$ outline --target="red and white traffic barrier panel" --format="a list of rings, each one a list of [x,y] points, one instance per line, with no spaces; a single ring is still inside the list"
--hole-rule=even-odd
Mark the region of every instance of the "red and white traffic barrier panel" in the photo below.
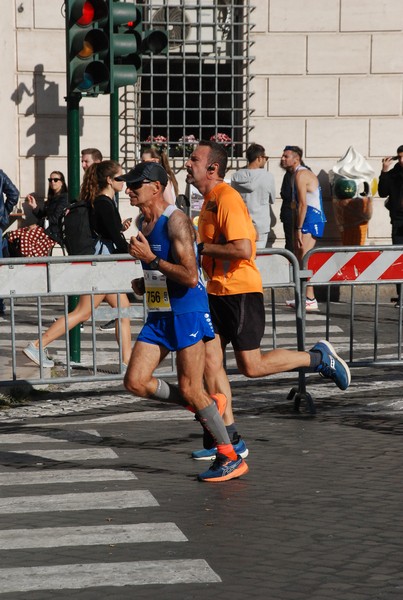
[[[364,283],[373,283],[381,281],[396,281],[403,280],[403,252],[391,249],[390,250],[346,252],[341,251],[329,252],[319,252],[311,255],[308,262],[308,267],[313,273],[309,280],[310,284],[342,281],[350,281]]]

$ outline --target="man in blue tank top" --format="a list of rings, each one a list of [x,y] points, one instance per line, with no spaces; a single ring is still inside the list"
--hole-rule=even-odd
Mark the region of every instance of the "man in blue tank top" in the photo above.
[[[196,413],[197,418],[217,441],[217,458],[213,465],[197,478],[202,481],[219,482],[230,480],[247,473],[248,467],[243,458],[237,455],[230,440],[222,418],[226,404],[226,397],[222,394],[208,395],[203,384],[205,357],[205,342],[214,338],[214,332],[209,311],[207,295],[197,259],[197,249],[194,229],[189,218],[181,211],[164,200],[163,194],[168,180],[166,172],[159,163],[143,162],[126,174],[115,179],[126,182],[131,205],[139,208],[138,235],[131,237],[129,251],[132,256],[142,262],[144,278],[133,282],[134,293],[146,293],[148,316],[134,346],[124,381],[125,388],[136,395],[181,405]],[[153,376],[154,371],[170,351],[176,351],[178,387]]]
[[[317,239],[323,236],[326,219],[324,212],[321,188],[317,176],[307,167],[302,163],[303,150],[297,146],[285,146],[279,165],[292,175],[292,194],[296,204],[294,244],[295,242],[295,253],[300,262],[308,251],[314,247]],[[318,311],[318,304],[314,294],[314,287],[309,285],[306,288],[306,311]],[[291,308],[295,308],[295,300],[285,302]]]

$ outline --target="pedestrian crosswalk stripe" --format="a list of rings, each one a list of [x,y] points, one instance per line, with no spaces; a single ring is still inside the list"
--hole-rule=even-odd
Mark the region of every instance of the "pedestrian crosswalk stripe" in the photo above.
[[[187,538],[174,523],[141,523],[135,524],[91,526],[61,527],[34,529],[19,529],[0,531],[0,550],[8,550],[34,548],[43,548],[77,546],[106,545],[160,542],[186,542]]]
[[[119,509],[141,507],[159,506],[158,502],[148,490],[129,490],[128,491],[85,493],[77,493],[53,495],[28,496],[16,497],[0,498],[0,514],[9,514],[39,512],[51,512],[95,510],[108,509]]]
[[[86,431],[70,431],[72,432],[64,431],[61,435],[58,430],[57,435],[53,432],[49,432],[49,434],[32,434],[26,433],[2,434],[1,439],[2,446],[6,445],[38,443],[49,443],[78,442],[76,443],[87,441],[94,437],[97,438],[101,438],[98,432],[94,430],[88,430]]]
[[[51,484],[56,483],[70,483],[85,482],[108,481],[131,480],[137,480],[136,474],[126,470],[102,469],[66,469],[48,470],[38,470],[34,471],[20,470],[14,473],[10,472],[0,473],[0,486],[21,485]]]
[[[185,409],[181,409],[179,410],[165,410],[143,411],[124,413],[91,419],[91,424],[96,423],[121,422],[145,421],[184,420],[193,420],[195,416]]]
[[[177,410],[171,410],[140,411],[120,413],[102,417],[89,418],[76,420],[63,420],[60,426],[76,425],[78,424],[82,425],[86,423],[90,424],[101,423],[140,422],[141,421],[179,421],[194,420],[194,415],[185,409]],[[34,427],[54,427],[54,424],[48,423],[36,423]]]
[[[47,459],[66,462],[80,460],[78,461],[103,459],[114,459],[118,458],[117,454],[112,450],[108,448],[96,448],[74,449],[53,449],[31,448],[32,449],[16,450],[10,450],[9,452],[13,454],[19,454],[36,456]]]
[[[205,560],[199,559],[165,560],[106,563],[97,563],[34,567],[10,568],[0,568],[0,587],[1,593],[12,593],[45,590],[78,589],[103,586],[114,587],[145,585],[189,584],[196,583],[220,583],[221,579],[209,566]]]

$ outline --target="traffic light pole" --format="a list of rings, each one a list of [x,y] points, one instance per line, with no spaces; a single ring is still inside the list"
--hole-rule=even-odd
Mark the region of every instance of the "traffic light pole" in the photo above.
[[[81,94],[71,95],[66,98],[67,104],[67,130],[68,152],[68,179],[69,201],[74,202],[79,198],[80,186],[80,158],[79,135],[79,105],[81,98]],[[70,353],[70,360],[74,362],[79,363],[81,359],[80,340],[80,324],[69,331]],[[77,305],[79,300],[79,296],[69,296],[68,301],[68,311],[71,312]]]
[[[116,160],[114,161],[119,162],[119,96],[118,89],[115,89],[110,95],[110,156],[111,160]],[[115,192],[115,201],[117,206],[119,206],[119,194]]]
[[[119,96],[118,89],[115,89],[113,93],[110,94],[110,157],[112,160],[119,161]]]

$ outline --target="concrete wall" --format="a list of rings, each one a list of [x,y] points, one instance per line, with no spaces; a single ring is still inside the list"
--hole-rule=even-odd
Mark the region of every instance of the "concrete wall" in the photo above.
[[[295,144],[304,147],[307,164],[320,175],[326,197],[326,211],[329,221],[325,241],[337,243],[338,233],[333,221],[333,213],[326,180],[328,171],[351,144],[367,158],[378,174],[382,156],[395,153],[398,145],[403,143],[403,106],[402,99],[403,3],[395,0],[296,0],[287,3],[282,0],[251,0],[256,5],[250,19],[255,25],[252,35],[255,60],[252,65],[251,100],[253,132],[250,140],[263,144],[271,158],[268,166],[275,176],[278,190],[283,174],[277,163],[285,144]],[[46,178],[52,169],[67,171],[66,151],[65,58],[63,0],[8,0],[4,3],[0,25],[3,73],[0,101],[3,127],[3,142],[0,149],[0,166],[15,180],[23,196],[34,190],[44,197],[47,187]],[[107,96],[94,99],[84,99],[81,104],[81,147],[96,146],[107,156],[109,147],[108,115],[109,101]],[[371,244],[389,242],[390,228],[387,212],[381,199],[376,199],[369,231]],[[279,222],[275,228],[278,245],[282,245],[282,228]],[[130,211],[122,197],[121,207],[124,216]],[[280,204],[279,199],[274,209],[278,215]],[[179,178],[183,187],[184,175],[180,174]]]

